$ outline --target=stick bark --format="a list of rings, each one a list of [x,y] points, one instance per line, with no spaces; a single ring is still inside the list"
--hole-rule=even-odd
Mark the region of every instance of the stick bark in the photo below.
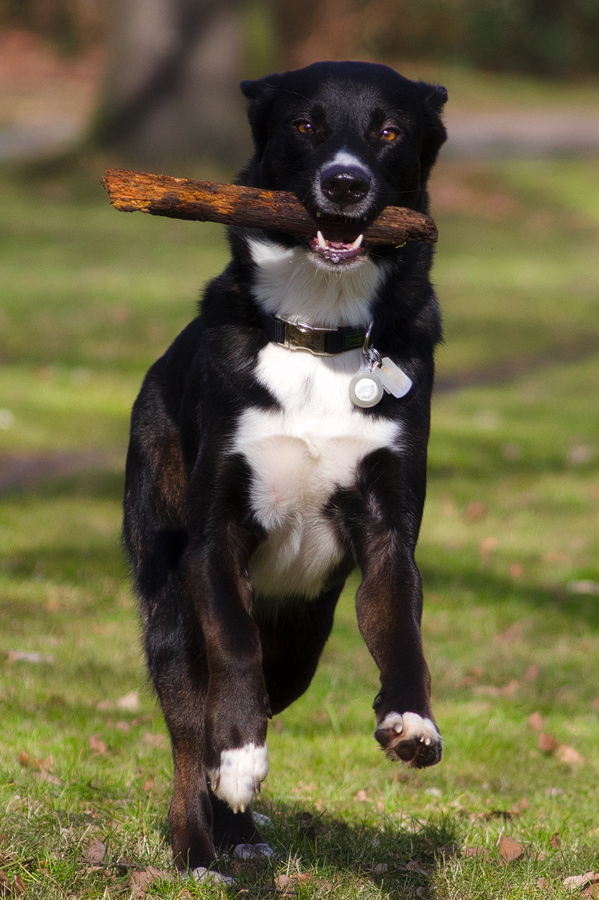
[[[239,185],[213,183],[119,169],[108,169],[101,181],[109,195],[111,203],[117,210],[129,212],[137,211],[175,218],[215,222],[228,225],[253,228],[266,228],[285,233],[315,236],[318,229],[323,230],[324,219],[314,219],[292,193],[265,190]],[[375,220],[365,225],[363,238],[367,242],[399,245],[406,241],[436,242],[437,230],[433,219],[408,208],[387,206]],[[326,238],[342,240],[355,225],[341,219],[326,218]]]

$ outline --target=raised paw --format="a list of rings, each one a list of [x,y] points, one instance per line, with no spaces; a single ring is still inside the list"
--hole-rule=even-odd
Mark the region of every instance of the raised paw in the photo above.
[[[266,745],[257,745],[252,742],[239,748],[223,750],[220,755],[220,764],[218,768],[208,770],[208,774],[211,790],[235,812],[243,812],[256,794],[259,793],[261,783],[265,778],[268,772],[269,765]]]
[[[387,714],[377,726],[375,732],[375,737],[381,745],[389,758],[394,760],[399,759],[415,767],[424,767],[434,765],[440,761],[442,754],[442,739],[433,721],[411,712],[406,712],[402,714],[392,712]]]

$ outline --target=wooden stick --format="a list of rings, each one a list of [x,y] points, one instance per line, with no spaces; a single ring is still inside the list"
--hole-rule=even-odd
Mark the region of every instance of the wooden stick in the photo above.
[[[139,211],[157,215],[253,228],[266,228],[287,233],[315,236],[325,220],[314,219],[292,193],[266,190],[230,184],[220,184],[110,168],[101,179],[113,206],[120,211]],[[400,244],[406,241],[436,242],[437,231],[434,221],[429,217],[408,208],[387,206],[375,221],[364,228],[364,240],[371,243]],[[348,234],[348,223],[340,219],[327,218],[324,229],[329,240],[341,239]]]

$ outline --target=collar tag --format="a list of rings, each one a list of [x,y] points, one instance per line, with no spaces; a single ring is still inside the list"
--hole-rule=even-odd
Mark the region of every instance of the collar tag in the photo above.
[[[396,398],[400,398],[406,395],[412,387],[413,382],[400,366],[395,363],[388,357],[382,357],[379,366],[376,371],[377,375],[385,390]]]

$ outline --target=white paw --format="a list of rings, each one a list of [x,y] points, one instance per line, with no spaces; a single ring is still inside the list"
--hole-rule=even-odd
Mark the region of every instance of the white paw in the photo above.
[[[430,719],[422,717],[415,713],[407,712],[402,715],[395,713],[389,713],[381,722],[376,729],[390,729],[406,740],[418,740],[426,746],[430,746],[434,742],[440,740],[440,736],[435,725]]]
[[[205,884],[209,883],[214,884],[218,884],[226,886],[231,886],[235,885],[235,881],[232,877],[224,875],[214,870],[203,867],[198,867],[192,870],[191,874],[194,880],[200,884]]]
[[[256,858],[271,858],[274,854],[274,850],[266,842],[259,842],[254,844],[248,843],[242,843],[235,846],[233,851],[235,856],[239,859],[246,860]]]
[[[377,725],[375,736],[385,750],[388,757],[392,759],[400,759],[416,767],[422,767],[436,764],[440,761],[442,753],[442,738],[432,720],[411,712],[402,714],[391,712]]]
[[[260,788],[261,783],[267,775],[269,766],[266,745],[256,746],[253,742],[240,748],[225,750],[221,752],[219,769],[209,769],[208,774],[212,791],[221,799],[227,803],[234,812],[243,812]]]

